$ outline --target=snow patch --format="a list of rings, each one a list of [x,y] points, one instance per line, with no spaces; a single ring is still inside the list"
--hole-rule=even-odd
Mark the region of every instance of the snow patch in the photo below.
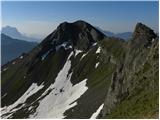
[[[45,96],[49,91],[50,89],[51,91],[54,87],[54,84],[51,84],[45,91],[38,99],[39,99]]]
[[[81,60],[88,54],[83,54],[80,60]]]
[[[30,111],[33,107],[34,106],[31,106],[27,109]]]
[[[20,59],[23,59],[23,56],[20,56]]]
[[[73,54],[73,52],[71,52],[65,64],[61,70],[58,74],[55,80],[55,83],[50,85],[50,86],[44,93],[41,97],[42,97],[49,92],[48,91],[52,89],[52,90],[46,97],[39,101],[40,104],[39,105],[37,108],[36,112],[32,115],[30,115],[30,118],[65,118],[64,113],[65,111],[77,105],[77,104],[76,100],[84,94],[88,88],[87,86],[86,88],[86,83],[87,79],[85,79],[79,83],[73,86],[70,80],[72,75],[72,73],[69,74],[69,71],[71,67],[71,63],[70,58]]]
[[[98,44],[96,43],[95,43],[91,46],[96,46]]]
[[[97,53],[95,54],[100,53],[101,49],[99,46],[96,52]]]
[[[75,50],[75,56],[76,56],[80,53],[84,51],[79,50]]]
[[[86,54],[85,52],[80,59],[81,61],[89,52],[89,50]]]
[[[71,48],[73,47],[70,45],[68,47],[67,43],[68,45],[68,42],[64,42],[63,44],[56,46],[56,51],[57,51],[62,47],[66,48],[64,49],[67,50]]]
[[[56,51],[57,51],[62,47],[64,47],[65,48],[67,44],[65,41],[63,44],[59,45],[56,46]]]
[[[90,119],[96,119],[97,115],[98,116],[104,105],[103,103],[97,110],[95,113],[93,113]]]
[[[1,115],[8,113],[7,114],[9,115],[5,116],[4,117],[4,118],[8,118],[10,116],[16,111],[20,109],[24,106],[25,106],[25,101],[31,96],[37,92],[45,86],[42,84],[39,86],[35,83],[33,83],[25,93],[14,103],[8,106],[3,107],[1,110]],[[16,106],[20,105],[19,106],[19,107]]]
[[[3,72],[7,70],[9,68],[5,68],[4,67]]]
[[[97,68],[99,64],[99,63],[100,62],[96,63],[95,68]]]

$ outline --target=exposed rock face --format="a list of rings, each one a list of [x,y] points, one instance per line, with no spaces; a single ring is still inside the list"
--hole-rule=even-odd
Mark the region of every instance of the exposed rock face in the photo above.
[[[137,24],[134,31],[133,35],[133,39],[131,40],[132,42],[131,43],[133,47],[139,47],[144,45],[145,47],[149,47],[151,45],[153,38],[154,40],[157,36],[152,29],[151,29],[145,25],[141,23],[137,23]]]
[[[48,36],[47,39],[42,42],[42,44],[52,44],[54,46],[60,45],[64,43],[66,43],[68,46],[71,45],[77,49],[82,50],[88,50],[91,45],[98,41],[103,39],[106,36],[89,24],[83,21],[77,21],[73,23],[71,23],[65,22],[60,24],[55,31]]]
[[[139,38],[140,37],[144,37],[153,38],[157,37],[157,36],[152,29],[151,29],[145,25],[141,23],[137,23],[136,28],[135,26],[135,30],[133,34],[133,39]]]
[[[119,63],[117,63],[117,67],[115,72],[112,75],[112,77],[111,84],[106,97],[104,107],[99,117],[106,118],[128,118],[127,114],[131,114],[128,112],[135,112],[135,116],[132,116],[132,118],[136,118],[140,117],[140,114],[146,114],[144,109],[139,113],[133,110],[137,107],[136,104],[142,104],[144,103],[140,100],[136,102],[130,101],[132,106],[129,106],[128,103],[127,99],[136,99],[134,98],[137,94],[137,96],[136,100],[139,96],[139,94],[143,95],[145,94],[145,98],[142,99],[148,100],[148,107],[151,103],[152,99],[153,96],[155,97],[159,94],[155,93],[152,96],[148,95],[154,88],[153,92],[154,91],[158,90],[158,86],[156,84],[158,81],[158,36],[151,29],[144,25],[140,23],[139,22],[136,26],[133,36],[132,40],[128,42],[127,48],[125,53],[125,57],[123,57],[123,62]],[[155,100],[155,102],[158,107],[158,96]],[[126,117],[124,117],[124,114],[126,114]],[[147,93],[141,93],[144,92],[144,91]],[[157,56],[157,59],[156,57],[152,56]],[[148,115],[144,115],[144,117],[146,116]],[[126,111],[123,110],[125,109]],[[152,117],[154,116],[149,116]]]
[[[151,29],[140,23],[138,23],[133,34],[133,38],[129,41],[125,41],[122,39],[111,37],[107,37],[93,27],[89,24],[83,21],[78,21],[73,23],[69,23],[65,22],[59,25],[55,31],[48,36],[36,47],[30,52],[24,55],[22,59],[18,58],[7,64],[2,67],[2,118],[31,118],[29,117],[37,118],[41,116],[48,118],[52,117],[57,118],[88,118],[92,117],[99,118],[154,118],[158,110],[158,62],[159,58],[158,49],[158,38]]]

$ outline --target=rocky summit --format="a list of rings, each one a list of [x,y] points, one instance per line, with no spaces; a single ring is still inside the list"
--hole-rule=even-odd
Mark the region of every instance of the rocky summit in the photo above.
[[[80,20],[73,23],[64,22],[59,25],[56,30],[47,36],[42,42],[29,52],[20,56],[12,61],[2,66],[1,95],[1,118],[68,118],[72,119],[81,118],[127,118],[158,118],[159,108],[159,92],[158,94],[159,87],[158,82],[159,84],[159,39],[152,29],[141,23],[137,23],[131,39],[127,41],[119,38],[105,36],[105,35],[88,23]]]

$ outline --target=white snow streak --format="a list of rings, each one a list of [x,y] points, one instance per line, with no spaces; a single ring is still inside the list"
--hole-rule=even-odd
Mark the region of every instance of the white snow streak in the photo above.
[[[70,58],[73,54],[73,52],[71,52],[64,66],[57,76],[57,77],[54,84],[51,84],[49,88],[42,94],[42,96],[46,94],[49,90],[53,89],[45,98],[40,101],[40,104],[37,109],[35,114],[30,116],[32,118],[65,118],[64,113],[67,110],[77,105],[77,102],[73,102],[76,101],[88,88],[86,87],[86,83],[87,79],[86,79],[79,83],[73,86],[70,80],[72,73],[68,73],[71,67],[71,63]]]
[[[96,43],[95,43],[91,46],[96,46],[98,44]]]
[[[35,84],[34,82],[27,91],[14,103],[8,106],[3,107],[1,111],[1,115],[8,113],[11,113],[7,116],[4,117],[7,118],[13,114],[13,112],[17,111],[18,110],[24,106],[26,104],[24,102],[31,96],[37,92],[45,86],[43,85],[37,86],[36,82]],[[16,108],[14,107],[18,106],[19,104],[20,106]],[[20,105],[21,103],[23,105]]]
[[[96,52],[96,53],[100,53],[101,49],[100,47],[99,47]]]
[[[93,113],[90,119],[96,119],[97,115],[98,116],[104,105],[103,103],[97,110],[95,113]]]
[[[97,68],[99,64],[99,63],[100,62],[96,63],[95,68]]]
[[[81,60],[88,54],[83,54],[80,60]]]

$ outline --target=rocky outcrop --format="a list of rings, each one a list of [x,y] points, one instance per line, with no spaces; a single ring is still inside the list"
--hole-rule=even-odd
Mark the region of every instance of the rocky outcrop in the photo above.
[[[137,94],[138,97],[138,95],[137,88],[138,86],[141,87],[141,92],[143,91],[147,92],[147,88],[149,93],[150,89],[152,89],[153,85],[154,87],[155,92],[158,88],[156,84],[159,80],[155,78],[154,77],[153,73],[146,73],[147,69],[149,71],[158,71],[158,67],[153,66],[156,64],[158,65],[158,36],[151,29],[144,25],[140,23],[139,22],[136,26],[133,36],[132,40],[128,42],[127,48],[125,53],[125,57],[123,58],[123,62],[117,64],[117,68],[116,70],[112,75],[111,84],[108,91],[105,101],[104,106],[99,117],[100,118],[123,118],[123,114],[128,114],[126,113],[122,113],[124,112],[122,108],[118,108],[117,106],[120,106],[127,110],[129,107],[124,105],[124,104],[128,102],[126,99],[130,99],[128,98],[133,97],[132,99],[134,98],[133,93]],[[136,118],[141,116],[136,116],[137,113],[133,110],[131,111],[136,113],[135,114],[132,118]],[[157,56],[157,58],[154,58],[149,55],[151,54]],[[150,97],[146,95],[146,99],[147,101]],[[152,83],[152,87],[148,85],[150,83]],[[158,100],[158,96],[154,95],[156,96],[156,100]],[[143,108],[142,111],[148,111]],[[143,117],[144,116],[149,113],[144,113]],[[131,110],[134,106],[130,107]],[[149,66],[145,65],[149,63]],[[148,77],[149,75],[147,74],[152,74]],[[158,77],[158,74],[155,75]],[[157,51],[153,50],[157,49]],[[142,85],[144,84],[148,84],[146,85]],[[134,103],[129,103],[132,104]]]

